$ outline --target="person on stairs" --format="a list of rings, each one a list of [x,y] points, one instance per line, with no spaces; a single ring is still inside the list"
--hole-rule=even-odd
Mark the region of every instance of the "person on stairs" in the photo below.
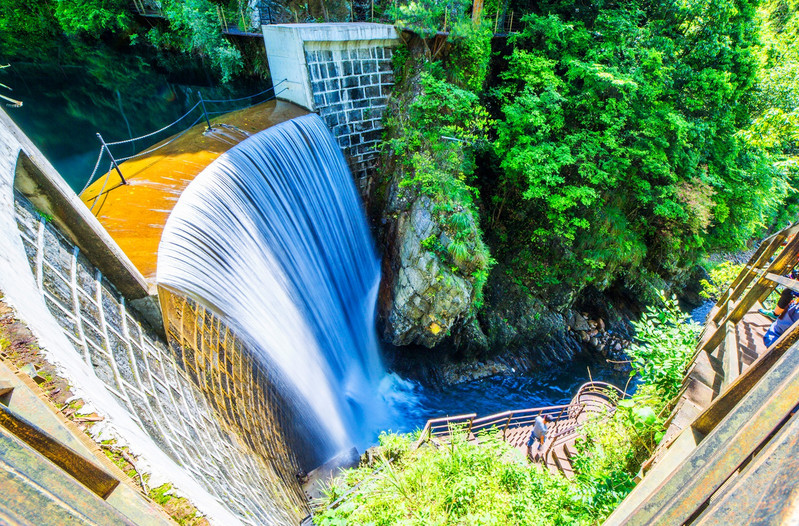
[[[786,287],[782,292],[775,307],[772,312],[762,308],[757,311],[774,321],[781,317],[792,300],[798,296],[799,294]]]
[[[771,325],[764,335],[764,342],[768,348],[789,328],[799,319],[799,299],[792,299],[777,318]]]
[[[796,292],[786,287],[782,291],[777,303],[777,306],[771,311],[761,308],[758,312],[775,321],[782,315],[789,304],[794,298],[799,297],[799,293]],[[786,276],[793,280],[799,279],[799,268],[795,268]]]
[[[548,429],[547,424],[555,420],[551,415],[546,415],[543,417],[539,414],[535,419],[533,428],[527,443],[527,455],[530,460],[534,460],[532,447],[534,442],[538,442],[536,452],[539,452],[545,441],[546,436]]]

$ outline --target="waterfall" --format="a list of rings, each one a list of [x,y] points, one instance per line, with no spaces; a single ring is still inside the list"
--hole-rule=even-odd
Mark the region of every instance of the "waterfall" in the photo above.
[[[313,114],[278,124],[247,139],[218,158],[201,173],[181,195],[166,224],[159,247],[157,282],[179,291],[218,312],[257,355],[257,359],[279,379],[303,420],[320,430],[313,440],[327,456],[353,445],[367,445],[375,428],[374,418],[382,419],[387,411],[379,390],[385,374],[379,355],[374,325],[379,266],[358,195],[343,155],[319,117]]]

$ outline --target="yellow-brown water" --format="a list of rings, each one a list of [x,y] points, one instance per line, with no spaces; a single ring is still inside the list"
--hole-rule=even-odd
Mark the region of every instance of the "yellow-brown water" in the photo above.
[[[198,124],[166,146],[150,154],[121,163],[120,168],[127,184],[123,185],[115,169],[102,176],[81,194],[82,199],[121,248],[148,281],[153,282],[156,274],[156,255],[163,228],[170,213],[182,192],[195,177],[216,158],[249,136],[279,123],[309,113],[305,109],[290,103],[273,100],[220,116],[212,120],[213,130],[207,132],[205,123]],[[171,138],[158,144],[170,142]]]

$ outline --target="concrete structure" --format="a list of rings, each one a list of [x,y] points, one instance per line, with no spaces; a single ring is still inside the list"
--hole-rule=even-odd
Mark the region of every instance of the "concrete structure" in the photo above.
[[[158,330],[153,330],[148,316],[131,306],[137,300],[151,301],[140,274],[49,164],[4,112],[0,112],[0,269],[0,292],[37,337],[47,357],[72,384],[75,392],[105,416],[112,432],[148,467],[154,480],[169,481],[217,524],[297,524],[309,512],[295,476],[298,465],[289,446],[290,437],[281,399],[272,384],[247,361],[248,352],[210,312],[193,304],[181,304],[182,321],[168,342],[157,334],[164,330],[158,317]],[[145,304],[147,313],[159,312],[158,305]]]
[[[76,245],[103,274],[113,281],[132,306],[138,310],[151,326],[162,332],[162,323],[157,301],[150,297],[146,280],[122,250],[117,245],[48,161],[4,112],[0,112],[0,174],[10,178],[8,182],[16,187],[45,217],[49,217],[59,229],[75,241]]]
[[[395,28],[389,25],[366,23],[332,23],[328,24],[301,24],[263,25],[263,31],[271,76],[276,83],[285,79],[280,97],[320,114],[337,139],[347,158],[356,181],[363,195],[367,192],[378,156],[376,148],[382,137],[382,119],[388,97],[394,84],[392,60],[393,50],[400,42]]]
[[[77,524],[76,518],[87,519],[98,525],[135,524],[168,525],[173,523],[159,507],[142,496],[125,473],[110,460],[90,438],[41,398],[39,386],[26,374],[0,361],[0,451],[0,478],[3,489],[0,498],[0,522],[25,524]]]
[[[128,184],[122,184],[119,175],[114,169],[100,177],[81,194],[80,198],[103,227],[103,233],[111,236],[146,282],[150,295],[156,295],[155,280],[158,247],[164,226],[178,198],[195,177],[219,156],[250,136],[284,121],[307,114],[305,109],[282,101],[270,100],[253,106],[217,116],[211,120],[213,128],[207,131],[205,122],[196,125],[149,148],[149,152],[135,156],[119,165],[120,170]]]

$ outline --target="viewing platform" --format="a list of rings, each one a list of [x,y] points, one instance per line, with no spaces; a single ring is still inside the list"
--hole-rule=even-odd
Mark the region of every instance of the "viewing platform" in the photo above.
[[[625,393],[613,385],[602,382],[590,382],[582,385],[569,404],[509,411],[479,418],[474,413],[428,420],[421,433],[417,447],[426,442],[436,445],[449,443],[455,433],[465,433],[467,441],[478,444],[485,440],[499,438],[527,456],[527,444],[537,417],[551,417],[543,447],[538,451],[534,445],[532,461],[541,462],[553,473],[560,472],[567,477],[573,476],[572,459],[576,451],[574,445],[584,424],[593,419],[609,418],[615,411],[617,402],[626,397]]]
[[[308,113],[308,111],[290,102],[271,100],[210,119],[211,129],[203,121],[154,145],[143,152],[119,164],[119,173],[113,166],[80,194],[82,200],[151,285],[155,280],[158,246],[165,223],[182,192],[201,171],[222,154],[250,136],[272,126]]]

